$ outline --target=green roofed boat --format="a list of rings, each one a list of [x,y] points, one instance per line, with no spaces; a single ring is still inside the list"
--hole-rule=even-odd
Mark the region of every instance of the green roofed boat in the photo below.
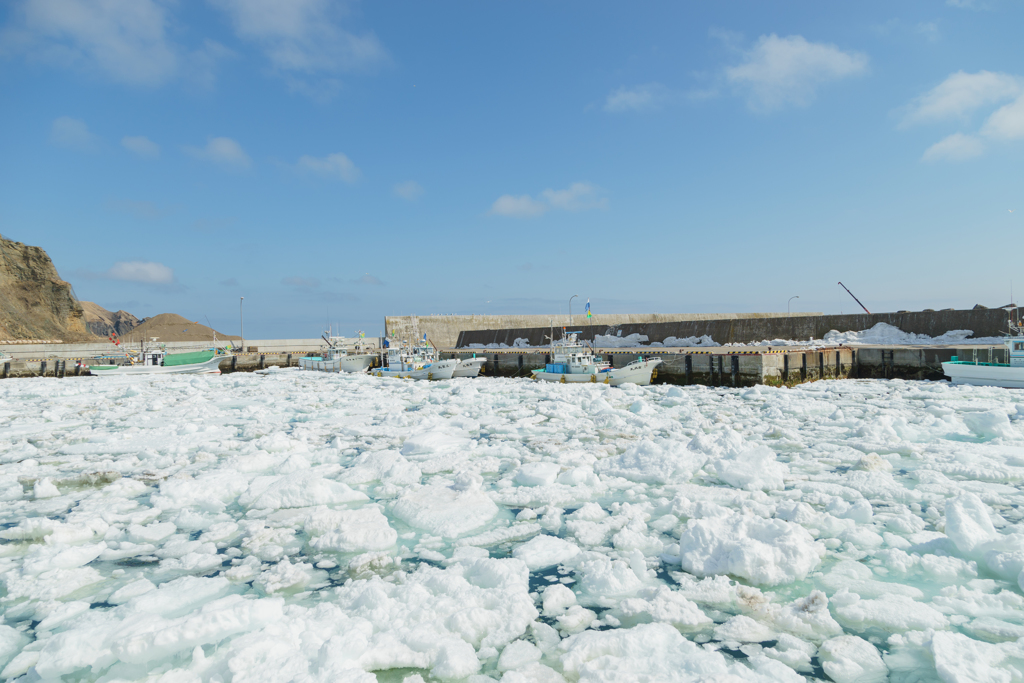
[[[175,374],[220,374],[220,363],[229,356],[214,349],[182,353],[167,353],[165,348],[143,349],[137,354],[128,355],[130,364],[120,365],[100,364],[88,365],[91,375],[100,376],[152,375]]]

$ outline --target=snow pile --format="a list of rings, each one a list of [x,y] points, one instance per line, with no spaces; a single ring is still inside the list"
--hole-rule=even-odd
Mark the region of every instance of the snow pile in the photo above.
[[[965,343],[978,344],[1002,344],[1003,338],[971,338],[973,330],[953,330],[935,337],[905,332],[894,326],[880,322],[868,330],[840,332],[835,330],[831,331],[824,336],[823,342],[827,344],[845,345],[953,345]]]
[[[535,348],[530,345],[528,338],[516,338],[511,346],[504,343],[490,343],[485,345],[478,343],[472,343],[465,347],[460,348],[477,349],[497,349],[520,348]]]
[[[283,372],[252,376],[8,380],[0,383],[0,677],[20,680],[343,681],[514,681],[703,680],[797,681],[816,676],[838,681],[929,680],[1020,680],[1024,666],[1024,396],[1007,390],[896,381],[822,381],[790,389],[560,385],[508,379],[465,379],[427,383],[345,375]]]

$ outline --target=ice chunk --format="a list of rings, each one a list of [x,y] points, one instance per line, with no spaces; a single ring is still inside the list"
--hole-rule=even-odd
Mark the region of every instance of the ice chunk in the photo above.
[[[820,561],[825,554],[825,547],[814,539],[803,527],[778,519],[765,519],[744,515],[734,514],[730,516],[696,520],[690,519],[680,538],[680,553],[682,568],[698,576],[725,574],[743,577],[754,583],[771,586],[803,579]]]
[[[346,484],[329,480],[312,471],[300,471],[289,475],[258,477],[250,485],[247,491],[239,497],[239,504],[249,509],[272,509],[310,507],[321,505],[335,505],[368,500],[367,496],[350,488]]]
[[[681,592],[672,590],[666,585],[641,589],[635,598],[628,598],[619,603],[618,612],[625,618],[635,618],[644,616],[653,621],[668,623],[680,629],[694,629],[711,624],[712,620],[693,602],[685,597]]]
[[[732,486],[748,490],[781,490],[785,487],[784,478],[788,473],[788,466],[778,461],[774,452],[765,446],[755,446],[748,449],[727,455],[716,462],[714,466],[718,477]]]
[[[705,464],[707,458],[705,454],[687,449],[684,444],[676,440],[665,440],[657,443],[648,439],[644,439],[627,448],[623,453],[601,461],[598,466],[600,472],[613,476],[621,477],[634,482],[659,484],[687,481],[691,479],[696,471]]]
[[[576,597],[572,590],[559,583],[545,587],[542,601],[544,616],[557,616],[562,614],[570,607],[576,604]]]
[[[773,630],[749,617],[742,615],[737,615],[729,619],[724,623],[716,627],[714,631],[716,639],[728,642],[747,643],[757,643],[775,639],[775,634]]]
[[[502,672],[511,670],[522,669],[541,660],[543,654],[537,646],[525,640],[515,640],[504,648],[498,660],[497,669]]]
[[[720,653],[706,650],[685,638],[674,628],[667,624],[656,623],[639,625],[629,629],[584,632],[563,640],[561,662],[565,674],[573,680],[627,680],[650,681],[725,680],[735,679],[760,683],[780,680],[779,675],[765,675],[739,664],[731,663]],[[781,680],[797,680],[794,675]]]
[[[996,538],[997,533],[989,515],[989,508],[975,493],[965,492],[958,497],[948,502],[946,506],[945,521],[946,533],[961,552],[970,553],[980,546]]]
[[[1006,412],[1002,410],[991,410],[993,411],[964,413],[962,419],[969,429],[978,437],[986,440],[995,438],[1014,439],[1019,439],[1021,436],[1013,427]]]
[[[479,528],[488,523],[498,512],[498,506],[480,489],[473,489],[461,491],[443,484],[433,484],[409,491],[400,497],[393,507],[393,514],[410,526],[427,531],[433,534],[450,538],[457,537]]]
[[[818,657],[823,670],[835,683],[885,683],[888,679],[888,669],[876,647],[860,637],[849,635],[843,635],[825,641],[818,650]]]
[[[307,517],[305,523],[305,531],[311,538],[309,545],[316,550],[343,553],[352,553],[385,550],[394,546],[398,537],[397,532],[390,527],[387,519],[377,507],[370,506],[365,508],[353,510],[334,510],[326,508],[318,508]]]
[[[525,486],[541,486],[554,483],[561,469],[558,464],[549,462],[533,462],[522,465],[516,474],[515,479],[518,484]]]
[[[513,550],[513,556],[521,560],[533,571],[569,562],[580,553],[579,547],[573,543],[557,537],[543,534],[535,537]]]
[[[943,614],[929,606],[902,595],[890,595],[882,599],[860,599],[854,594],[847,593],[845,589],[833,596],[836,615],[840,623],[850,628],[860,630],[875,627],[894,632],[899,632],[913,630],[942,629],[948,626],[949,621]]]
[[[39,499],[50,498],[62,495],[50,478],[43,478],[35,483],[34,490],[34,498]]]
[[[1010,682],[1020,675],[1016,666],[1012,672],[999,666],[1007,657],[1007,652],[996,645],[980,642],[959,633],[937,632],[931,638],[931,652],[934,658],[936,670],[943,681],[959,681]],[[1020,654],[1015,657],[1019,662]]]

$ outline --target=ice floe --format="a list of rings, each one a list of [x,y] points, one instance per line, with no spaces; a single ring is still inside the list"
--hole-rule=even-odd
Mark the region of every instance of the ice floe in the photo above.
[[[800,681],[1007,681],[1024,680],[1024,397],[1008,390],[897,381],[826,381],[790,388],[543,386],[521,379],[462,379],[432,383],[299,373],[109,381],[38,379],[0,382],[0,677],[31,683],[38,681],[407,681]]]

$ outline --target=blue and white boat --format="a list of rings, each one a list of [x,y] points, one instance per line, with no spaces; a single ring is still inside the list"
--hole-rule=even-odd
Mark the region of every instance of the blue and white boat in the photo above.
[[[615,386],[627,383],[642,385],[649,385],[655,375],[656,367],[663,361],[659,358],[646,358],[641,357],[620,368],[613,368],[599,356],[595,356],[593,350],[578,340],[578,332],[563,333],[563,339],[551,342],[551,361],[544,368],[532,371],[532,379],[563,383],[600,383]]]
[[[391,342],[384,355],[385,366],[374,370],[372,374],[378,377],[392,377],[429,380],[439,380],[450,379],[461,362],[457,359],[438,360],[436,349],[428,343],[424,334],[424,340],[418,345],[411,345],[406,342]]]

